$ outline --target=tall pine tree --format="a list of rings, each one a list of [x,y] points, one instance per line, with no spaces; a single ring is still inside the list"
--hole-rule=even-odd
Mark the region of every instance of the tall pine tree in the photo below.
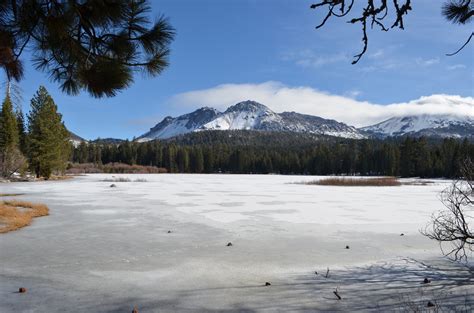
[[[4,152],[8,149],[15,147],[18,147],[19,142],[18,129],[16,117],[14,113],[12,103],[8,92],[2,104],[2,109],[0,115],[0,151]]]
[[[8,89],[7,94],[2,104],[2,108],[0,114],[0,176],[8,178],[12,176],[16,172],[21,171],[25,164],[24,158],[19,149],[19,136],[17,123]]]
[[[17,128],[18,130],[19,147],[20,151],[25,155],[27,154],[27,136],[25,128],[25,124],[23,112],[18,108],[16,111]]]
[[[29,157],[31,170],[35,173],[37,177],[44,177],[48,179],[54,171],[64,172],[70,151],[69,133],[63,123],[61,114],[57,113],[57,107],[52,98],[44,87],[41,86],[31,101],[31,110],[28,116],[29,144]]]

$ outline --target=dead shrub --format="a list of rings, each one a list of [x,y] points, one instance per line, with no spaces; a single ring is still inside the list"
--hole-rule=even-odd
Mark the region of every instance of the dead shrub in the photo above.
[[[107,178],[100,181],[107,182],[132,182],[132,181],[130,178],[126,177],[114,177],[110,178]],[[134,182],[147,182],[147,180],[143,178],[138,178],[134,180],[133,181]]]
[[[69,174],[74,174],[103,173],[118,174],[122,173],[125,174],[156,174],[167,173],[167,169],[154,166],[131,165],[122,163],[108,163],[103,165],[90,163],[85,163],[81,164],[75,163],[70,163],[66,172]]]
[[[125,177],[115,177],[111,178],[107,178],[100,181],[107,182],[129,182],[133,181],[129,178]]]
[[[303,183],[309,185],[332,186],[349,186],[347,187],[356,186],[400,186],[401,184],[399,180],[395,177],[387,177],[365,178],[358,178],[336,177],[330,177],[332,178],[327,178],[319,180],[307,182]]]
[[[434,181],[426,180],[416,180],[414,181],[404,182],[403,185],[414,186],[426,186],[431,185],[435,183]]]

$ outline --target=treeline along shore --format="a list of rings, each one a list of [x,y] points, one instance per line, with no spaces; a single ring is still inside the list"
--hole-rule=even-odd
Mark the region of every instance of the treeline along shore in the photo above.
[[[146,142],[124,141],[120,143],[107,143],[99,141],[87,143],[83,142],[73,149],[70,167],[87,171],[86,164],[106,172],[129,172],[126,167],[144,166],[143,172],[158,172],[147,168],[161,168],[159,172],[178,173],[209,173],[270,174],[344,175],[417,177],[437,177],[452,178],[460,176],[459,165],[466,158],[474,158],[474,143],[466,139],[453,139],[403,138],[355,140],[301,134],[246,131],[209,131],[185,135],[171,140]],[[122,164],[123,170],[113,170],[121,167],[116,164]],[[113,162],[114,166],[104,166]]]

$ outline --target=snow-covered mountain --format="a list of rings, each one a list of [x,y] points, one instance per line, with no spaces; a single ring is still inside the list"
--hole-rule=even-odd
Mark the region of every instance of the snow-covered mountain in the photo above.
[[[191,113],[174,118],[170,116],[165,117],[162,121],[149,130],[148,132],[137,138],[137,142],[143,142],[155,139],[167,139],[179,135],[195,131],[201,128],[205,124],[215,119],[221,113],[214,109],[207,107],[203,107]]]
[[[444,138],[448,137],[461,138],[465,137],[470,138],[474,138],[474,117],[470,116],[454,115],[434,115],[425,114],[423,115],[418,115],[398,117],[394,117],[377,124],[359,129],[362,132],[370,136],[382,138],[392,136],[403,136],[405,135],[416,136],[440,137]]]
[[[288,131],[328,135],[338,137],[357,139],[363,139],[367,137],[354,127],[348,125],[334,120],[321,118],[321,117],[297,113],[295,112],[284,112],[279,115],[283,118],[283,130]]]
[[[82,142],[86,142],[88,141],[83,138],[70,131],[69,130],[70,137],[69,141],[71,142],[74,147],[78,147]]]
[[[279,130],[280,127],[278,126],[282,124],[282,118],[276,113],[272,111],[267,107],[257,102],[251,101],[245,101],[232,106],[211,121],[205,124],[201,128],[201,130]]]
[[[214,109],[206,107],[184,115],[175,118],[171,117],[167,117],[162,121],[152,128],[147,132],[136,139],[141,142],[156,139],[167,139],[178,135],[205,130],[248,130],[271,131],[284,131],[317,134],[359,139],[366,137],[355,128],[339,122],[319,117],[301,114],[293,112],[275,113],[264,105],[257,102],[248,100],[243,102],[238,103],[230,107],[224,112],[220,112]]]

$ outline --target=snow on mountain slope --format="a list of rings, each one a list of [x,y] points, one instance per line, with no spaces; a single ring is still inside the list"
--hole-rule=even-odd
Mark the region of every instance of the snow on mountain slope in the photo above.
[[[445,137],[474,137],[474,117],[457,115],[436,115],[422,114],[424,115],[419,115],[399,117],[394,117],[380,123],[359,129],[362,131],[373,136],[380,137],[411,135],[419,135]]]
[[[222,114],[210,122],[202,126],[201,130],[278,130],[278,125],[282,123],[282,119],[279,115],[272,111],[267,107],[259,103],[252,101],[244,101],[230,107]]]
[[[284,112],[279,114],[283,119],[283,131],[303,132],[315,134],[320,134],[346,138],[359,139],[367,138],[354,127],[336,121],[315,116],[307,115],[294,112]]]
[[[164,118],[162,121],[152,128],[148,132],[137,138],[137,142],[143,142],[155,139],[165,139],[198,130],[204,124],[212,120],[221,113],[212,108],[204,107],[191,113],[179,116],[180,117],[174,118],[169,116]]]
[[[70,136],[69,141],[71,142],[74,147],[78,147],[82,142],[86,142],[88,141],[83,138],[70,131],[69,130],[69,134]]]
[[[400,105],[398,115],[377,124],[358,129],[369,136],[382,138],[390,136],[402,136],[406,135],[415,136],[422,136],[444,138],[448,137],[459,138],[474,138],[474,103],[473,98],[439,94],[425,97],[410,102],[409,105]],[[403,115],[403,111],[408,113]]]
[[[167,117],[148,132],[138,138],[137,141],[141,142],[156,139],[165,139],[187,133],[208,130],[248,130],[271,131],[281,131],[298,132],[342,137],[360,139],[366,137],[355,128],[339,122],[318,117],[291,112],[286,112],[279,114],[274,112],[264,105],[257,102],[248,100],[243,102],[238,103],[230,107],[223,113],[211,108],[202,108],[191,113],[174,118],[172,117]]]

